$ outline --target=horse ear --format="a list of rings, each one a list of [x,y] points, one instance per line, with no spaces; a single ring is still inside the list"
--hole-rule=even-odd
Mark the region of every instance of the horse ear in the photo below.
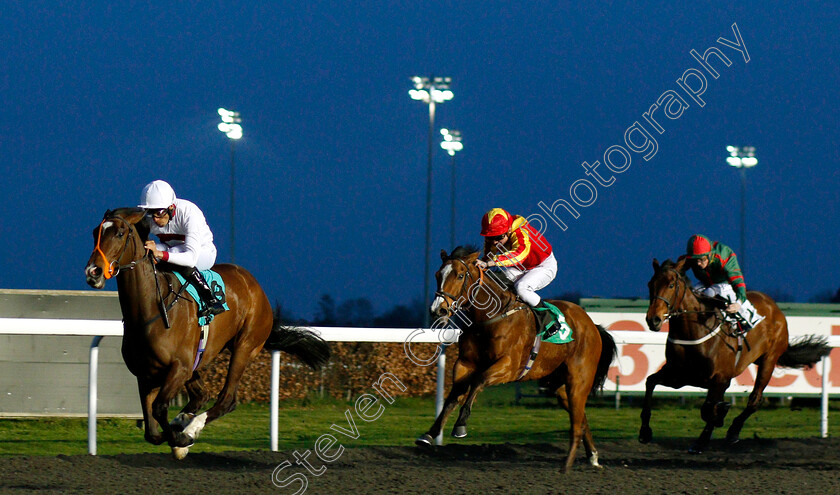
[[[475,252],[466,257],[466,261],[469,263],[473,263],[478,259],[479,253],[480,252]]]
[[[657,259],[655,258],[654,257],[652,264],[653,268],[655,272],[658,272],[660,268],[660,265]]]
[[[144,219],[146,215],[144,209],[140,208],[126,208],[125,218],[128,222],[132,224],[136,224]]]
[[[443,248],[440,253],[441,258],[444,262],[448,260],[448,255],[447,253]]]
[[[681,258],[675,266],[675,269],[679,272],[683,274],[685,274],[686,271],[688,267],[686,266],[686,262],[687,258]]]

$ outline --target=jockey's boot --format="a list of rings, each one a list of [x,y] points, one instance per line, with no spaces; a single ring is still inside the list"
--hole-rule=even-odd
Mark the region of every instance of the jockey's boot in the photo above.
[[[538,322],[539,326],[538,333],[542,332],[545,329],[547,329],[542,338],[547,339],[554,335],[559,329],[556,316],[552,310],[541,300],[537,305],[533,307],[538,317]]]
[[[205,306],[203,310],[199,312],[199,317],[205,317],[222,313],[225,311],[223,304],[213,293],[213,292],[199,270],[194,267],[185,269],[181,272],[188,282],[193,285],[196,289]]]

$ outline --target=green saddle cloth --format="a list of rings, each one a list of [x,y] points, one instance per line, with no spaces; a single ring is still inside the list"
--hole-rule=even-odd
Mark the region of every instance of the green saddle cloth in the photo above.
[[[540,329],[541,340],[548,343],[559,344],[567,343],[573,341],[572,328],[568,325],[562,312],[554,305],[546,301],[543,301],[545,308],[542,307],[532,308],[535,313],[539,316],[539,312],[546,311],[550,311],[555,316],[554,321],[555,322],[551,330],[551,335],[546,338],[547,331],[550,324],[545,327]]]
[[[220,300],[224,299],[225,289],[225,284],[221,276],[217,272],[210,270],[202,270],[201,273],[216,297]],[[201,312],[206,305],[200,297],[192,284],[188,283],[182,275],[177,272],[173,272],[181,284],[186,286],[186,290],[195,301],[197,305],[197,312]],[[213,319],[215,315],[212,314],[205,317],[199,317],[198,326],[208,325]],[[225,301],[223,304],[225,311],[230,309]]]

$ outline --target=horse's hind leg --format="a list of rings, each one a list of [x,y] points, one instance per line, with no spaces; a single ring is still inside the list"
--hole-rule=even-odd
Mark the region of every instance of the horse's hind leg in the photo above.
[[[598,462],[598,453],[595,447],[590,427],[589,426],[587,417],[584,412],[583,423],[583,441],[587,458],[592,466],[600,468],[602,467]],[[561,387],[555,392],[559,405],[570,414],[569,400],[564,387]]]
[[[753,390],[750,395],[745,409],[734,419],[727,432],[726,439],[728,443],[733,444],[738,442],[741,430],[746,420],[755,412],[761,404],[763,396],[763,392],[772,377],[772,373],[775,366],[768,365],[768,360],[765,356],[758,365],[756,380]]]
[[[460,360],[455,363],[453,370],[453,383],[445,401],[442,410],[429,430],[418,438],[415,443],[422,446],[433,444],[435,438],[439,436],[448,418],[454,409],[463,398],[469,391],[470,378],[475,368],[468,366]]]
[[[187,426],[194,416],[210,399],[210,395],[207,391],[204,383],[199,373],[194,371],[192,377],[187,381],[185,385],[189,398],[188,402],[176,417],[170,424],[174,427],[182,430]]]
[[[709,388],[706,399],[701,407],[701,417],[706,423],[704,428],[700,435],[689,448],[689,453],[698,454],[706,450],[710,442],[714,429],[719,426],[722,426],[724,419],[731,405],[723,401],[725,392],[731,382],[727,379],[725,382],[712,384]]]
[[[262,348],[253,346],[245,347],[241,345],[232,350],[228,371],[225,382],[212,407],[205,412],[196,416],[184,430],[185,435],[195,439],[206,425],[232,411],[236,408],[236,390],[246,368]]]

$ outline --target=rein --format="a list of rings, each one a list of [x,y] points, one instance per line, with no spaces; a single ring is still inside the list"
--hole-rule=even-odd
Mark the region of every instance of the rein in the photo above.
[[[150,261],[153,271],[153,276],[155,283],[160,314],[145,323],[146,326],[160,318],[162,318],[166,328],[170,328],[170,324],[168,316],[168,310],[172,308],[177,301],[182,297],[182,293],[187,285],[182,285],[180,290],[175,293],[175,297],[169,305],[165,304],[164,298],[161,290],[156,263],[153,258],[151,252],[147,252],[141,257],[126,264],[119,264],[119,260],[123,257],[135,232],[128,221],[122,217],[116,215],[102,219],[100,226],[95,249],[103,259],[108,269],[103,275],[106,280],[116,276],[123,270],[131,270],[135,268],[139,262],[146,260]],[[104,223],[110,220],[118,220],[127,226],[128,233],[125,237],[125,241],[119,253],[114,261],[110,261],[101,248],[101,239]]]
[[[120,216],[105,217],[100,224],[95,249],[100,255],[108,269],[103,275],[106,280],[118,275],[120,271],[124,269],[129,270],[135,268],[138,261],[142,261],[142,258],[138,260],[133,260],[129,263],[124,265],[119,264],[119,261],[125,253],[134,232],[130,227],[129,222]],[[119,254],[114,261],[110,261],[101,248],[101,237],[104,223],[109,220],[119,220],[128,226],[128,234],[121,250]]]
[[[449,308],[450,314],[453,313],[452,308],[458,304],[467,288],[467,281],[473,277],[466,262],[455,257],[452,261],[459,261],[466,269],[466,277],[463,283],[459,294],[456,296],[442,290],[435,291],[435,295],[443,297],[449,304]],[[483,284],[484,280],[484,270],[478,267],[479,273],[478,282],[479,286]],[[455,308],[456,311],[461,308]],[[467,301],[468,305],[469,301]]]
[[[700,339],[690,340],[678,339],[672,338],[669,333],[667,341],[675,344],[684,345],[698,345],[703,343],[720,333],[723,326],[722,322],[718,323],[717,313],[713,310],[689,310],[675,309],[673,305],[681,303],[688,290],[688,284],[683,280],[681,274],[676,270],[671,268],[667,271],[672,271],[678,274],[677,281],[678,284],[675,296],[670,301],[661,296],[657,295],[653,298],[664,301],[669,312],[664,315],[664,321],[674,318],[684,316],[690,314],[716,314],[715,321],[717,324],[716,328]],[[683,287],[683,292],[680,298],[680,283]]]

